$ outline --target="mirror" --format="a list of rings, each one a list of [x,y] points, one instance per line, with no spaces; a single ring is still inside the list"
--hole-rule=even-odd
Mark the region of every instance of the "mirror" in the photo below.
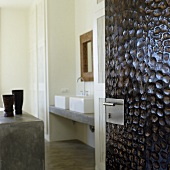
[[[85,81],[93,81],[93,31],[90,31],[80,36],[80,48],[81,64],[81,76],[84,80]]]

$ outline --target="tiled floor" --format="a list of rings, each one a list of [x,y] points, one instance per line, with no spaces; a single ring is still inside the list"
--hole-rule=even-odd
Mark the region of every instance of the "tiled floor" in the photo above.
[[[94,170],[95,168],[95,152],[94,148],[92,148],[84,144],[79,141],[75,140],[71,141],[53,142],[46,142],[45,145],[45,152],[46,166],[46,170]]]

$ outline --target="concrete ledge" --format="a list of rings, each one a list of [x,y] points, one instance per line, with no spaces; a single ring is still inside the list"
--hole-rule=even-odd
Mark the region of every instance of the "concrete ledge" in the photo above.
[[[78,122],[94,126],[94,113],[85,113],[87,114],[75,112],[68,110],[58,108],[54,106],[50,106],[49,108],[49,112],[56,115],[72,120]]]
[[[45,168],[45,161],[44,140],[44,126],[43,121],[40,120],[26,113],[12,117],[3,117],[3,112],[0,112],[0,170],[44,170]]]

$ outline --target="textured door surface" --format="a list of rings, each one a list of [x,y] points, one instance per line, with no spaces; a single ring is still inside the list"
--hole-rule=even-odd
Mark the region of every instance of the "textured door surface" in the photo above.
[[[168,0],[112,0],[105,0],[106,9],[105,17],[106,23],[105,31],[106,35],[105,39],[106,47],[106,98],[122,98],[125,102],[125,122],[124,126],[107,123],[106,128],[106,168],[109,170],[128,169],[149,170],[153,169],[166,170],[170,169],[170,84],[169,86],[170,78],[170,1]]]

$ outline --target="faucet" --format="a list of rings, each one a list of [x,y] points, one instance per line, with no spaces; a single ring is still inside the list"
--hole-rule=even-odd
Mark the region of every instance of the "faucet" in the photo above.
[[[83,89],[83,93],[81,94],[85,96],[85,82],[83,78],[84,77],[78,77],[77,80],[77,82],[80,80],[84,82]]]

